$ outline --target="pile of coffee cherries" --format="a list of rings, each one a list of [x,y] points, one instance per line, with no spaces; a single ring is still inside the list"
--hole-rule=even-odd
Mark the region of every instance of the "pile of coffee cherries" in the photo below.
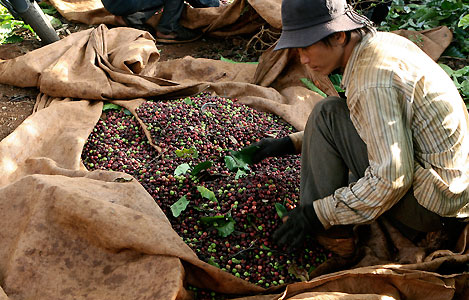
[[[304,248],[290,251],[273,243],[272,234],[282,223],[279,215],[294,208],[298,204],[300,160],[299,155],[269,158],[257,164],[247,165],[233,156],[233,151],[238,151],[265,137],[283,137],[295,131],[291,126],[273,114],[258,111],[229,99],[203,93],[195,96],[174,100],[146,102],[136,110],[141,123],[125,109],[105,111],[105,118],[100,119],[87,141],[82,154],[82,159],[88,170],[103,169],[125,172],[138,180],[155,200],[169,219],[174,229],[202,260],[255,284],[266,287],[284,284],[306,279],[309,272],[332,255],[309,239]],[[140,124],[144,124],[151,136],[151,141],[162,150],[157,152],[150,144]],[[234,161],[237,168],[232,167]]]

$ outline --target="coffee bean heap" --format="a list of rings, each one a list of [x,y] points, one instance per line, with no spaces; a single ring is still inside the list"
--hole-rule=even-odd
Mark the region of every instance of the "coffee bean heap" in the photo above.
[[[136,118],[121,111],[106,111],[107,118],[99,120],[84,148],[82,159],[88,169],[107,169],[126,172],[138,180],[152,196],[168,217],[174,229],[197,254],[199,258],[236,276],[265,287],[297,281],[332,255],[308,239],[304,248],[289,252],[286,248],[275,245],[271,238],[273,232],[282,224],[277,212],[278,206],[291,210],[298,203],[300,159],[298,155],[267,159],[258,164],[251,165],[244,176],[228,169],[225,163],[225,157],[230,155],[230,150],[238,150],[267,136],[283,137],[295,130],[278,117],[268,113],[260,112],[228,99],[203,93],[196,96],[170,101],[146,102],[137,109],[137,114],[151,134],[152,141],[163,150],[159,153],[149,144]]]

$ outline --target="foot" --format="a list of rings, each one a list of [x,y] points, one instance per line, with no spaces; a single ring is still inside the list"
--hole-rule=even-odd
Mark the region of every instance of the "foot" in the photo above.
[[[140,30],[144,31],[148,31],[152,36],[155,36],[156,32],[154,28],[150,25],[146,23],[140,24],[135,24],[131,22],[131,21],[124,16],[115,16],[115,20],[118,26],[122,26],[131,27]]]
[[[168,33],[163,33],[159,31],[156,34],[157,42],[164,43],[185,43],[194,41],[200,38],[202,34],[198,32],[193,30],[188,29],[184,27],[179,27],[176,31]]]

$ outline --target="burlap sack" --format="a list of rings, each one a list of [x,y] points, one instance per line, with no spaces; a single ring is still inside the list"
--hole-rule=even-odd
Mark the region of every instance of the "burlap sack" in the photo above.
[[[187,299],[191,297],[186,287],[190,284],[224,293],[242,295],[256,294],[251,299],[287,299],[294,296],[298,299],[357,299],[374,299],[379,296],[413,299],[431,299],[458,297],[467,293],[467,275],[463,272],[467,264],[467,228],[462,234],[456,247],[429,253],[425,247],[412,244],[386,223],[373,223],[368,225],[359,256],[344,260],[332,259],[312,273],[309,282],[299,283],[265,291],[199,260],[189,247],[182,242],[151,197],[136,180],[123,173],[85,170],[80,160],[83,145],[101,113],[103,100],[111,100],[133,109],[147,97],[163,99],[209,90],[222,96],[237,97],[246,102],[277,113],[300,129],[306,121],[308,110],[297,111],[304,107],[313,107],[320,97],[298,85],[286,83],[296,81],[280,70],[292,67],[286,63],[279,69],[264,71],[275,65],[262,63],[256,66],[189,58],[159,63],[152,37],[146,33],[128,28],[108,29],[101,25],[96,29],[75,34],[59,42],[14,59],[0,62],[0,82],[18,86],[36,86],[41,90],[34,113],[10,135],[0,142],[0,222],[3,228],[0,232],[0,297],[7,299],[74,299],[78,298],[121,299]],[[255,73],[270,74],[263,86],[252,83]],[[305,74],[300,72],[295,77]]]

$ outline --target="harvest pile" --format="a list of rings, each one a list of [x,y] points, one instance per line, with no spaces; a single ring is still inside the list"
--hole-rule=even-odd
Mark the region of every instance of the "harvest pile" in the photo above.
[[[106,118],[99,121],[86,143],[82,156],[83,161],[88,169],[107,169],[126,172],[138,180],[152,196],[168,217],[174,229],[197,254],[199,258],[236,276],[265,287],[307,279],[308,272],[331,256],[325,250],[309,242],[307,247],[292,253],[272,243],[271,235],[281,223],[279,215],[293,208],[298,201],[300,160],[298,156],[270,158],[258,164],[248,166],[244,161],[241,152],[233,153],[266,136],[282,137],[294,131],[292,127],[274,115],[257,111],[228,99],[204,93],[196,96],[172,101],[146,102],[137,109],[137,114],[151,134],[152,141],[163,150],[159,153],[150,145],[136,118],[123,110],[106,110]]]

